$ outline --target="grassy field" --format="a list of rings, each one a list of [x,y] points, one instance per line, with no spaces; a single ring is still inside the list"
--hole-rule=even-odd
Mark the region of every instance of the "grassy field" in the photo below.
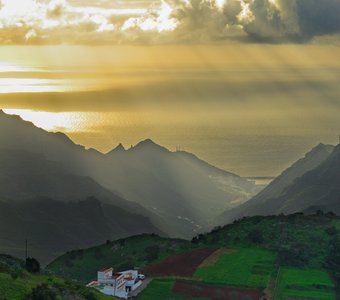
[[[162,299],[166,300],[168,299],[172,299],[174,298],[170,298],[172,294],[172,289],[175,283],[175,280],[169,279],[158,279],[160,280],[155,279],[149,284],[148,288],[143,291],[138,297],[137,299],[140,300],[157,300]]]
[[[295,299],[307,299],[330,300],[336,300],[335,291],[335,286],[332,280],[327,272],[320,270],[304,270],[292,268],[282,268],[279,273],[276,292],[274,300]]]
[[[224,284],[230,286],[247,287],[262,288],[266,287],[271,275],[275,270],[274,263],[276,259],[275,255],[269,251],[257,248],[252,248],[248,249],[243,249],[236,253],[228,254],[222,256],[214,266],[199,268],[194,275],[194,277],[198,277],[203,279],[203,282],[218,284]]]

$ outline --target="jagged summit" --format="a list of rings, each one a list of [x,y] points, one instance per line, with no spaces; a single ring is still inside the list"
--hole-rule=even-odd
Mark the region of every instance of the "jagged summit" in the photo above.
[[[122,143],[119,143],[116,147],[107,153],[107,155],[113,154],[116,153],[122,153],[126,151],[126,150]]]
[[[333,151],[334,147],[335,146],[331,145],[322,143],[319,143],[319,144],[315,146],[312,150],[312,152],[315,151],[327,149],[332,149]]]
[[[140,142],[136,145],[130,149],[130,151],[136,150],[149,149],[147,150],[153,149],[157,150],[168,151],[166,148],[156,143],[152,140],[151,139],[147,139]]]

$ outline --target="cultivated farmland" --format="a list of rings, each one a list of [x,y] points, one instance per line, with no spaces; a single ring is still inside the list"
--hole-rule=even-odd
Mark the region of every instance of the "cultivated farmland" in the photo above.
[[[279,273],[276,292],[274,300],[297,299],[307,299],[330,300],[335,300],[335,286],[328,273],[324,271],[320,270],[312,270],[310,269],[304,270],[292,268],[282,268]]]
[[[213,266],[207,267],[202,267],[197,270],[194,275],[195,277],[202,278],[204,282],[215,284],[223,284],[231,286],[251,287],[260,288],[265,288],[267,285],[271,275],[275,270],[274,264],[276,257],[273,253],[267,250],[256,248],[251,248],[247,249],[243,249],[238,252],[224,255]]]
[[[217,250],[217,248],[211,248],[207,249],[202,249],[194,250],[189,252],[183,253],[169,257],[161,262],[156,264],[150,265],[147,269],[148,274],[155,276],[163,276],[186,277],[192,277],[196,270],[201,264],[204,260]]]
[[[159,280],[155,279],[149,284],[147,289],[146,289],[138,296],[138,300],[157,300],[162,299],[166,300],[167,299],[171,296],[173,287],[175,283],[175,280],[169,279],[161,279]]]

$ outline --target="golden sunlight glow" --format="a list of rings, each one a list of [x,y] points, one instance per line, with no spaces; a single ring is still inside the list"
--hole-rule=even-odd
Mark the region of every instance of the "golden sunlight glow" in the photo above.
[[[37,2],[30,0],[24,0],[26,1],[18,0],[2,0],[3,8],[1,13],[6,16],[9,17],[13,15],[23,15],[29,12],[34,12],[34,11],[37,7]]]
[[[28,110],[22,109],[4,109],[5,113],[13,115],[19,115],[23,119],[31,122],[36,126],[44,129],[50,131],[56,131],[73,132],[79,130],[83,130],[88,122],[89,114],[76,112],[67,112],[59,113],[39,111]]]
[[[215,0],[216,4],[217,7],[222,8],[223,8],[224,4],[225,4],[225,0]]]
[[[32,72],[37,70],[30,68],[26,68],[22,66],[18,66],[11,64],[5,64],[1,63],[0,66],[0,73],[5,73],[16,72],[20,73],[21,72]]]
[[[123,32],[124,31],[135,26],[137,26],[144,31],[152,31],[154,30],[160,32],[167,31],[171,31],[175,29],[177,25],[177,23],[171,16],[173,9],[166,1],[162,0],[161,2],[161,6],[158,12],[158,16],[159,17],[155,18],[151,16],[146,18],[139,19],[141,18],[132,18],[128,19],[122,27]]]
[[[49,80],[42,79],[24,78],[0,78],[0,93],[12,93],[35,92],[47,92],[58,91],[58,88],[52,87],[54,86],[50,84]]]

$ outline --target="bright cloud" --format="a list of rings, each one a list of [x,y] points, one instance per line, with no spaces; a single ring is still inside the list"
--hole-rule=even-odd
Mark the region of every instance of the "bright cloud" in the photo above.
[[[159,43],[210,42],[222,42],[228,40],[244,40],[274,42],[283,42],[288,41],[303,42],[311,40],[326,40],[319,37],[327,36],[327,40],[333,38],[337,40],[340,32],[340,0],[184,0],[127,0],[123,1],[95,0],[24,0],[0,0],[0,44],[46,44],[57,43],[82,44]]]

